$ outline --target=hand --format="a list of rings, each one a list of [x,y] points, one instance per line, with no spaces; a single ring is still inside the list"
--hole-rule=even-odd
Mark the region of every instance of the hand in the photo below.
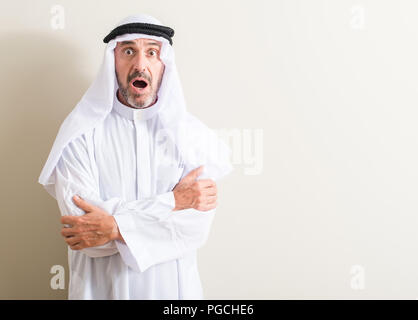
[[[71,225],[71,227],[62,227],[61,234],[65,239],[66,243],[74,250],[80,250],[85,248],[103,245],[112,240],[123,240],[114,217],[100,208],[92,205],[75,195],[73,198],[74,203],[80,208],[86,212],[83,216],[63,216],[61,219],[61,223]]]
[[[217,189],[216,184],[213,180],[209,179],[195,180],[203,172],[203,165],[189,172],[174,188],[173,191],[175,199],[175,206],[174,211],[191,208],[201,211],[207,211],[213,209],[217,206]]]

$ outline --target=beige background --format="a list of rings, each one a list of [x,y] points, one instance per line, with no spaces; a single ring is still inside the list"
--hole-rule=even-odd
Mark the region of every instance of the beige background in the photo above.
[[[178,67],[190,111],[214,129],[234,130],[247,146],[251,145],[243,132],[255,133],[258,128],[263,134],[263,154],[256,162],[263,165],[261,174],[249,175],[245,171],[254,166],[240,152],[237,143],[230,142],[236,154],[234,173],[220,184],[221,202],[208,243],[199,253],[200,272],[207,298],[263,299],[382,298],[418,299],[417,216],[418,166],[417,85],[418,63],[418,3],[414,1],[289,0],[133,1],[18,1],[0,3],[1,183],[0,299],[66,299],[67,290],[53,290],[50,286],[50,267],[62,264],[67,272],[66,246],[60,235],[59,211],[55,201],[36,182],[61,123],[90,84],[101,62],[104,46],[102,39],[121,18],[134,13],[149,13],[175,29],[174,45]],[[65,10],[65,29],[51,29],[51,6],[61,4]],[[364,272],[362,291],[351,285],[356,278],[350,271],[358,264]]]

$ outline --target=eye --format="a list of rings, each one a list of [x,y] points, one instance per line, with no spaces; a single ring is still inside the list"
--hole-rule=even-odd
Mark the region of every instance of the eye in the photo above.
[[[149,49],[149,54],[152,56],[157,56],[158,55],[158,51],[155,49],[151,49],[150,51]]]
[[[124,50],[124,53],[128,55],[133,55],[134,53],[134,51],[130,48],[128,48]]]

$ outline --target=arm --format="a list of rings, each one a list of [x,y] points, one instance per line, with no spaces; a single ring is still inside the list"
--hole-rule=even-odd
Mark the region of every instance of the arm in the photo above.
[[[96,206],[110,215],[114,214],[118,207],[126,203],[119,198],[112,198],[105,201],[100,198],[100,194],[98,180],[95,170],[94,155],[88,149],[88,140],[83,136],[69,143],[64,150],[58,163],[53,173],[55,196],[62,216],[82,216],[86,213],[73,201],[73,195],[79,195],[90,204]],[[102,245],[87,247],[80,250],[90,257],[100,257],[113,255],[118,252],[118,248],[113,240]],[[171,205],[168,201],[170,193],[160,195],[143,202],[143,206],[148,208],[148,211],[162,211],[162,207],[166,212],[172,209]]]
[[[86,213],[76,205],[72,200],[73,196],[77,194],[88,200],[92,203],[99,205],[98,198],[99,191],[94,174],[90,156],[87,149],[86,140],[83,136],[69,143],[64,150],[58,163],[53,173],[55,184],[55,196],[62,216],[81,216]],[[118,252],[115,242],[111,241],[101,246],[86,248],[81,251],[91,257],[100,257],[113,255]],[[118,206],[116,201],[101,202],[101,207],[108,212]]]
[[[135,270],[143,272],[152,265],[176,259],[201,247],[206,242],[215,213],[217,194],[216,184],[209,179],[195,181],[202,172],[202,166],[189,172],[175,187],[172,192],[175,203],[174,211],[167,213],[154,211],[150,215],[140,202],[135,201],[128,203],[117,210],[114,216],[125,244],[116,241],[120,253],[125,263]]]
[[[113,198],[106,201],[100,199],[98,184],[94,174],[94,161],[88,152],[85,138],[79,138],[69,144],[64,151],[55,172],[56,178],[55,190],[57,200],[63,215],[84,215],[84,211],[77,207],[71,199],[76,193],[93,205],[101,208],[114,216],[122,236],[126,243],[119,241],[112,241],[102,246],[83,248],[82,252],[92,257],[97,257],[111,255],[119,251],[126,264],[136,270],[143,271],[152,265],[180,257],[191,250],[199,248],[206,241],[215,210],[207,211],[207,207],[202,207],[201,211],[191,208],[172,211],[175,206],[174,192],[169,192],[146,199],[129,202],[125,202],[119,198]],[[198,203],[187,204],[198,207]],[[184,208],[184,204],[178,208]],[[199,172],[195,172],[196,177]]]
[[[114,216],[121,234],[125,242],[116,241],[116,244],[125,263],[133,269],[142,272],[151,266],[179,258],[190,252],[200,248],[207,240],[216,209],[212,209],[208,211],[200,211],[192,208],[169,212],[169,214],[153,215],[149,215],[145,210],[141,210],[136,204],[132,203],[116,212]]]

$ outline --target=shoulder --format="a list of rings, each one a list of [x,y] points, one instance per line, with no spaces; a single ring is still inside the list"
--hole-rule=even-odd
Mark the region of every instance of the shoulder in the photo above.
[[[95,129],[91,129],[84,133],[79,135],[74,138],[64,147],[61,158],[68,159],[83,159],[88,155],[91,143],[92,143]]]

